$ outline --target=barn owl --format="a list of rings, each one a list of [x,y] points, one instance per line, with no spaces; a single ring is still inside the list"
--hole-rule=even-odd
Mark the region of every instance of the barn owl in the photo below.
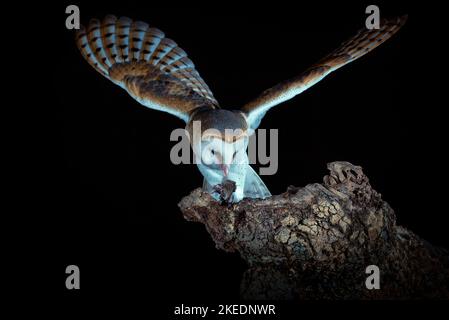
[[[215,187],[227,180],[235,181],[235,191],[230,202],[237,202],[246,197],[253,198],[264,198],[270,196],[269,190],[249,164],[247,153],[248,138],[256,130],[267,111],[273,107],[301,93],[321,80],[330,73],[364,55],[384,42],[399,30],[406,21],[406,16],[382,21],[379,29],[362,29],[337,49],[296,77],[280,83],[264,92],[238,110],[228,110],[220,108],[210,89],[197,72],[194,65],[185,52],[173,40],[166,38],[163,32],[141,21],[134,21],[125,17],[117,18],[109,14],[102,20],[92,19],[87,28],[81,26],[76,35],[77,45],[82,55],[93,68],[105,77],[128,92],[139,103],[149,108],[169,113],[185,121],[187,131],[192,138],[193,124],[197,121],[201,123],[201,136],[189,140],[199,169],[204,178],[203,188],[216,198]]]

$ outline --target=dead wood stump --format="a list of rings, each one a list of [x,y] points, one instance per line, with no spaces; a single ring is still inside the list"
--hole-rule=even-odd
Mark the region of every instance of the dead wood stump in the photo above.
[[[447,250],[433,246],[405,228],[397,225],[393,210],[371,186],[361,168],[346,162],[333,162],[328,165],[329,175],[325,176],[323,184],[315,183],[302,188],[290,187],[285,193],[265,199],[246,199],[230,206],[222,205],[200,189],[196,189],[178,204],[186,220],[203,223],[218,248],[229,252],[238,251],[248,265],[241,284],[241,296],[246,299],[372,299],[449,298],[449,255]],[[368,290],[364,284],[368,275],[365,271],[368,265],[377,265],[380,271],[380,289]]]

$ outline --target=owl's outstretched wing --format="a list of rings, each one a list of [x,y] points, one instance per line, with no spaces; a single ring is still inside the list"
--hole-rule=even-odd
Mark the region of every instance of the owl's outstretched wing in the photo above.
[[[165,37],[163,32],[143,22],[137,21],[124,17],[118,19],[114,16],[108,15],[101,21],[92,18],[87,28],[81,27],[76,36],[77,45],[85,59],[101,74],[124,89],[141,104],[150,108],[171,113],[187,122],[190,114],[196,108],[206,106],[212,108],[217,108],[218,104],[209,88],[195,69],[193,62],[188,58],[186,53],[173,41]]]
[[[259,125],[261,120],[267,111],[274,106],[288,100],[301,93],[321,80],[328,74],[366,54],[387,40],[401,28],[407,20],[407,15],[391,19],[385,19],[381,21],[379,29],[361,29],[354,37],[343,43],[340,47],[298,76],[292,79],[282,82],[275,86],[265,91],[255,99],[243,106],[242,111],[246,113],[248,125],[252,129],[256,129]]]

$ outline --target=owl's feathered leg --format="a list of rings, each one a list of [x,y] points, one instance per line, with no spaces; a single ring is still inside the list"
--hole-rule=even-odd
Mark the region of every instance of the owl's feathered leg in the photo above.
[[[246,173],[245,183],[244,188],[244,197],[251,198],[266,198],[271,196],[270,192],[262,180],[259,176],[249,164]]]

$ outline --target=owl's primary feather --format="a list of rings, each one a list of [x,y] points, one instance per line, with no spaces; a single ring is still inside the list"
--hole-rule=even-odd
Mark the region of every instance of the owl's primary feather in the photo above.
[[[242,109],[247,115],[247,119],[250,129],[256,129],[259,125],[261,120],[265,114],[270,108],[290,99],[306,90],[324,78],[328,74],[366,54],[387,40],[401,28],[407,20],[407,16],[403,16],[392,19],[385,19],[381,21],[379,29],[372,29],[362,28],[356,35],[345,42],[337,49],[301,74],[295,78],[282,82],[275,86],[265,91],[259,96],[244,106]]]
[[[101,21],[92,18],[87,28],[81,27],[76,36],[78,46],[84,58],[101,74],[123,88],[140,103],[150,108],[171,113],[187,122],[192,111],[200,107],[218,108],[218,104],[209,88],[196,70],[194,65],[185,52],[174,41],[167,38],[163,32],[143,22],[135,21],[125,17],[118,18],[108,15]]]

